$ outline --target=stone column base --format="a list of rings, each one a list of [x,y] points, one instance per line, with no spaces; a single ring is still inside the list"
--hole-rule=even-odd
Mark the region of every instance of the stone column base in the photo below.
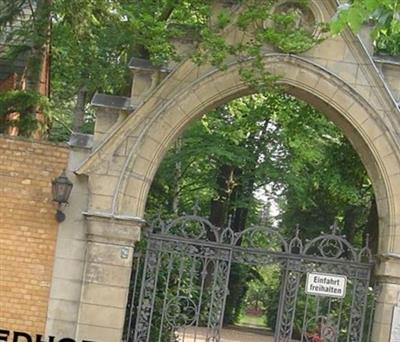
[[[122,338],[127,300],[129,290],[134,244],[140,237],[140,231],[143,221],[136,219],[119,218],[93,214],[86,214],[88,222],[88,245],[85,260],[85,266],[76,337],[77,341],[85,340],[99,342],[120,342]]]

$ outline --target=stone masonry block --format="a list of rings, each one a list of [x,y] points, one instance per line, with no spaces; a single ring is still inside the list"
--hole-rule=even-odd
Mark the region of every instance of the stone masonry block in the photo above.
[[[48,312],[48,316],[50,319],[55,318],[59,320],[72,322],[76,322],[78,317],[79,303],[78,301],[74,302],[72,301],[53,299],[49,304]],[[63,335],[69,338],[74,335]]]
[[[320,76],[313,73],[310,73],[306,71],[302,70],[297,74],[296,78],[296,82],[300,83],[300,84],[308,87],[313,88],[317,85],[320,79]]]
[[[140,226],[136,225],[125,224],[119,220],[112,220],[111,222],[107,220],[98,220],[88,217],[88,240],[97,242],[102,243],[107,243],[115,245],[129,246],[133,246],[134,242],[138,240],[140,230]]]
[[[82,260],[78,260],[62,258],[56,258],[53,269],[53,276],[60,279],[65,279],[77,281],[82,281],[83,271],[84,267],[84,263]]]
[[[82,283],[81,281],[75,281],[71,280],[54,278],[52,284],[50,295],[51,299],[57,299],[69,301],[79,301],[81,293],[81,289]]]
[[[105,175],[92,175],[89,179],[89,188],[90,192],[95,194],[102,195],[113,195],[115,189],[118,181],[118,177]]]
[[[75,336],[76,328],[76,322],[72,322],[67,320],[56,319],[48,318],[46,326],[46,331],[45,335],[48,336],[52,336],[71,337]]]
[[[89,207],[93,210],[104,211],[108,211],[112,206],[113,196],[111,195],[107,195],[91,194]]]
[[[367,112],[366,108],[365,108],[357,102],[354,102],[348,109],[348,111],[352,118],[360,125],[364,123],[370,116],[370,113]]]
[[[149,175],[149,170],[151,169],[152,165],[152,163],[145,155],[139,154],[137,157],[133,166],[133,168],[138,174],[142,174],[147,178]]]
[[[348,63],[342,62],[329,62],[327,65],[327,69],[328,69],[333,73],[337,75],[340,79],[344,81],[348,84],[352,86],[355,86],[358,68],[359,67],[355,64]]]
[[[234,88],[235,89],[245,89],[248,87],[244,83],[243,79],[239,76],[237,70],[233,69],[223,74],[217,73],[212,76],[212,82],[218,94],[225,94],[235,92]]]
[[[391,146],[388,141],[388,138],[385,133],[375,138],[374,143],[375,147],[379,152],[380,157],[382,158],[393,153],[394,152]],[[395,170],[386,170],[389,171],[397,173]]]
[[[179,106],[183,112],[187,113],[191,115],[200,113],[201,111],[201,114],[205,114],[202,110],[202,105],[201,100],[193,93],[191,93],[187,94],[186,92],[185,96],[182,96],[179,100]]]
[[[315,88],[318,92],[318,93],[322,95],[325,100],[331,99],[338,90],[338,87],[331,82],[327,79],[323,77],[320,77],[315,87]]]
[[[132,259],[133,248],[129,248],[129,253],[128,258],[122,258],[123,248],[122,246],[109,245],[101,243],[89,243],[88,250],[88,254],[87,259],[89,263],[93,263],[111,265],[120,266],[131,267]]]
[[[345,42],[341,39],[334,39],[330,38],[318,44],[305,53],[308,56],[315,57],[325,59],[331,61],[343,61],[346,52],[347,46]]]
[[[116,329],[103,327],[83,324],[79,324],[78,329],[77,337],[78,341],[86,340],[100,342],[117,342],[121,341],[122,337],[122,329]]]
[[[118,308],[125,309],[127,299],[128,289],[126,288],[115,287],[107,286],[96,284],[85,284],[83,296],[84,303],[90,304],[101,305],[105,305],[109,307],[114,307]],[[126,283],[129,284],[129,281]]]
[[[157,143],[164,143],[165,140],[172,134],[173,134],[173,130],[169,124],[170,123],[163,120],[164,119],[159,118],[153,123],[149,129],[147,134],[150,139]],[[155,147],[153,151],[153,155],[158,148],[159,147]]]
[[[213,82],[208,82],[208,84],[201,84],[194,87],[192,89],[193,92],[196,96],[204,105],[204,107],[209,106],[209,104],[214,102],[220,98],[220,92],[214,84]]]
[[[85,250],[86,252],[86,246],[87,242],[85,240],[69,239],[59,239],[57,242],[56,253],[56,257],[61,258],[76,260],[84,260]]]
[[[332,99],[332,102],[334,102],[336,106],[337,106],[343,110],[346,111],[354,104],[355,100],[349,96],[346,92],[342,91],[337,91],[334,95]]]
[[[79,324],[90,325],[101,327],[119,329],[123,328],[125,314],[125,310],[120,308],[116,308],[107,306],[88,304],[83,303],[81,306]]]
[[[90,281],[94,283],[106,285],[116,287],[126,288],[129,284],[131,273],[131,268],[112,265],[99,264],[95,263],[90,263],[87,267],[87,271],[86,273],[90,275]]]
[[[145,203],[142,199],[143,197],[143,193],[144,189],[148,189],[148,185],[144,183],[142,183],[140,188],[135,189],[135,196],[131,196],[131,195],[125,193],[122,200],[122,204],[120,208],[121,213],[124,214],[129,215],[129,214],[133,215],[137,217],[142,217],[143,213],[142,209],[145,205]],[[126,191],[129,193],[130,186]],[[136,197],[136,193],[138,197]]]

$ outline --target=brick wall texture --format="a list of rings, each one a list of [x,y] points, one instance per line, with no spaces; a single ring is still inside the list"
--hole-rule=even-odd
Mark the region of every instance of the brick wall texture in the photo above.
[[[14,90],[16,87],[16,79],[17,77],[15,73],[11,73],[6,79],[2,80],[0,80],[0,92],[4,92],[10,90]]]
[[[0,329],[23,331],[33,334],[44,334],[57,231],[57,224],[54,217],[55,213],[55,206],[52,202],[51,195],[51,180],[60,174],[66,166],[69,152],[66,147],[50,144],[0,136]]]

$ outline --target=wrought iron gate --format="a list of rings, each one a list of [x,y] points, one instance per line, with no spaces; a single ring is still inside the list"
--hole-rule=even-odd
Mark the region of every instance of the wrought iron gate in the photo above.
[[[133,277],[125,327],[125,340],[129,342],[164,342],[168,341],[219,342],[232,263],[260,266],[269,265],[279,273],[281,285],[275,332],[275,341],[284,342],[295,340],[306,342],[315,342],[317,336],[324,342],[362,342],[370,340],[370,325],[365,323],[373,315],[373,301],[369,300],[372,294],[369,285],[372,266],[372,256],[367,246],[358,252],[338,231],[336,226],[331,227],[331,231],[305,243],[299,238],[299,230],[294,238],[288,241],[275,229],[261,226],[254,226],[235,234],[229,226],[223,229],[217,228],[204,218],[193,215],[180,217],[173,221],[165,222],[159,219],[149,234],[144,262],[138,256]],[[342,290],[338,289],[339,280],[343,279]],[[314,285],[307,283],[310,278]]]

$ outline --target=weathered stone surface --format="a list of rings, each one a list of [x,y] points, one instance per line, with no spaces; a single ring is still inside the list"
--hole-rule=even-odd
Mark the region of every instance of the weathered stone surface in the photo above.
[[[75,133],[72,133],[68,142],[68,144],[72,147],[76,147],[90,149],[93,147],[93,135],[89,134],[78,133],[74,132]]]

